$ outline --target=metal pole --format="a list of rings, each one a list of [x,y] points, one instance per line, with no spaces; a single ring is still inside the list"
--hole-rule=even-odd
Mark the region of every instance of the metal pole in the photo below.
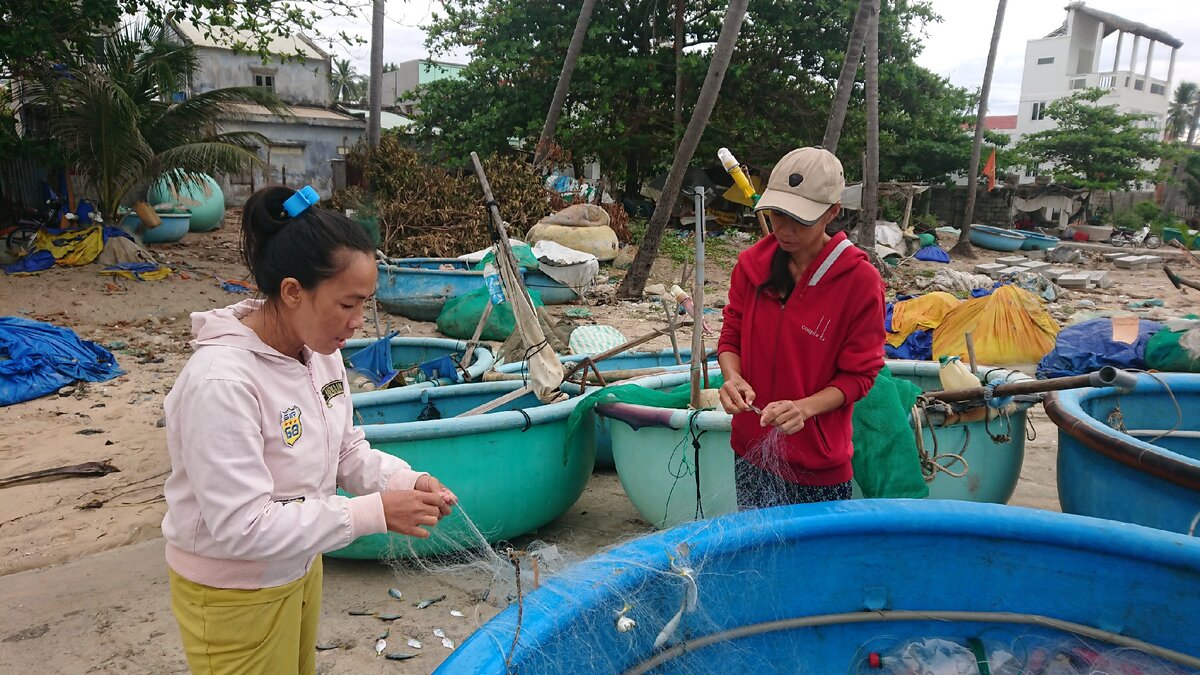
[[[695,278],[692,299],[695,312],[692,328],[692,351],[690,364],[691,378],[691,404],[694,409],[699,409],[702,374],[702,368],[705,358],[703,341],[704,279],[704,269],[705,255],[704,242],[705,218],[704,189],[698,186],[693,188],[694,192],[695,220]]]

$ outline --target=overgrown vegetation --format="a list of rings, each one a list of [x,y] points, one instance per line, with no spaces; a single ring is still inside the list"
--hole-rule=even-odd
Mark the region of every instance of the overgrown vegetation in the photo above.
[[[392,257],[453,257],[468,251],[481,249],[491,244],[490,230],[482,190],[474,172],[455,172],[433,165],[393,134],[383,136],[377,150],[373,152],[361,141],[352,151],[348,160],[363,167],[365,179],[375,185],[375,197],[370,201],[359,187],[349,188],[336,196],[335,207],[354,208],[360,217],[378,218],[382,250]],[[510,157],[492,156],[482,163],[510,236],[518,239],[534,224],[549,213],[548,193],[527,162]]]

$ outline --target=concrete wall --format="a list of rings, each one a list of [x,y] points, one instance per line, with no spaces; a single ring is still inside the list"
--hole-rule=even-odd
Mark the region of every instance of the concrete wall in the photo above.
[[[928,212],[936,216],[940,225],[962,227],[967,195],[966,186],[943,187],[935,186],[925,195],[918,196],[913,209],[914,216]],[[973,223],[1006,227],[1009,223],[1009,206],[1007,198],[1002,190],[986,194],[981,187],[976,202]],[[1092,196],[1091,205],[1093,210],[1102,207],[1117,213],[1128,210],[1138,203],[1155,200],[1155,193],[1151,191],[1117,191],[1096,193]]]
[[[241,206],[254,191],[266,185],[283,184],[296,188],[309,184],[324,198],[330,197],[333,191],[331,161],[340,157],[337,151],[339,146],[350,147],[365,134],[365,127],[326,126],[261,122],[230,122],[223,125],[229,131],[256,131],[270,139],[271,143],[259,148],[258,155],[267,164],[250,173],[237,176],[219,176],[218,180],[224,192],[227,206]]]
[[[285,63],[274,60],[264,63],[258,55],[236,53],[232,51],[201,47],[198,51],[200,67],[192,85],[194,92],[199,93],[219,88],[239,86],[254,86],[256,73],[274,76],[276,94],[287,103],[297,105],[327,106],[332,103],[329,61],[316,59]]]

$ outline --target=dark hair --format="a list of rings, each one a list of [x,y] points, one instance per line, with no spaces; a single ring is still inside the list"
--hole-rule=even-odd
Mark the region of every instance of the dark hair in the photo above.
[[[284,278],[293,277],[308,290],[340,271],[335,256],[342,250],[358,251],[373,254],[375,249],[363,228],[340,213],[312,206],[293,218],[285,212],[283,203],[297,192],[285,186],[270,186],[258,190],[247,201],[242,212],[242,256],[261,293],[268,298],[278,297]]]
[[[758,287],[758,291],[769,292],[778,297],[781,302],[786,302],[796,283],[789,266],[790,255],[784,250],[777,248],[771,259],[768,278]]]

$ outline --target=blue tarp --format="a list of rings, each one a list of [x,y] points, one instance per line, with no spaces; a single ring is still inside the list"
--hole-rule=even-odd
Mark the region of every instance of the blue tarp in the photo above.
[[[892,359],[925,360],[932,360],[932,330],[916,329],[896,348],[885,342],[885,356]],[[895,332],[892,328],[893,310],[896,303],[919,297],[914,295],[897,294],[895,303],[886,303],[884,324],[885,330],[890,333]]]
[[[111,352],[90,341],[80,340],[73,331],[46,323],[15,317],[0,317],[0,407],[41,397],[77,380],[97,382],[111,379],[123,374]]]
[[[917,251],[914,257],[919,260],[932,262],[945,263],[950,263],[950,257],[948,253],[935,245],[931,245],[923,247]]]
[[[398,371],[393,369],[390,341],[400,333],[395,331],[378,339],[372,344],[349,357],[349,363],[356,371],[369,379],[378,387],[390,382],[396,375]]]
[[[1162,324],[1144,319],[1139,320],[1137,340],[1131,344],[1113,341],[1111,318],[1098,318],[1064,328],[1058,335],[1055,348],[1041,360],[1037,368],[1037,378],[1042,379],[1085,374],[1097,371],[1104,366],[1143,370],[1147,368],[1144,358],[1146,346],[1151,336],[1163,328]]]
[[[9,265],[4,266],[3,269],[7,274],[30,273],[38,272],[53,267],[56,261],[53,255],[50,251],[42,250],[37,250],[23,257],[16,262]]]

